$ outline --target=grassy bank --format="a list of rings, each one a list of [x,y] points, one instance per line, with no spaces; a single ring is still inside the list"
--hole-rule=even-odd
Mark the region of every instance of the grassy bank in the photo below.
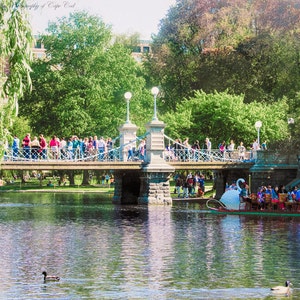
[[[6,192],[13,191],[43,191],[50,192],[54,191],[65,192],[100,192],[109,194],[113,193],[114,189],[113,185],[105,184],[93,184],[86,186],[79,185],[79,184],[71,186],[69,185],[61,185],[54,183],[49,184],[49,182],[36,180],[28,180],[25,184],[18,180],[4,185],[0,187],[0,191],[8,191]]]
[[[45,180],[41,181],[34,179],[30,179],[25,183],[20,182],[22,181],[17,180],[13,182],[7,183],[0,187],[0,192],[27,192],[25,191],[32,192],[68,192],[73,193],[71,192],[88,193],[102,193],[113,194],[114,190],[114,186],[109,184],[96,184],[96,182],[92,182],[91,185],[85,186],[79,184],[80,181],[75,181],[75,185],[71,186],[67,184],[65,185],[59,185],[56,180],[52,180],[49,187],[49,180]],[[212,197],[213,193],[212,188],[212,182],[206,182],[206,190],[205,197]],[[174,193],[175,185],[174,181],[170,181],[170,186],[171,198],[177,198],[177,194]]]

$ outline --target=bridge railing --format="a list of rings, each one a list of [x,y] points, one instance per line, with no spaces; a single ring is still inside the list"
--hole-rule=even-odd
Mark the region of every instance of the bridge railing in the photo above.
[[[244,158],[240,158],[237,150],[221,153],[219,149],[213,149],[209,152],[205,150],[195,150],[191,148],[179,149],[166,148],[164,152],[164,157],[166,161],[193,162],[208,162],[212,161],[229,162],[235,162],[248,161],[252,160],[252,155],[251,151],[247,151]]]
[[[73,149],[58,149],[58,151],[53,151],[49,148],[44,150],[30,148],[24,149],[7,149],[4,154],[3,160],[8,161],[36,161],[43,160],[50,161],[54,160],[75,161],[120,161],[120,147],[105,151],[101,152],[96,149],[92,149],[91,151],[84,152],[79,149],[81,148]]]
[[[186,147],[186,146],[177,142],[169,137],[165,135],[165,143],[167,146],[164,152],[164,157],[166,161],[195,162],[203,162],[216,161],[227,162],[225,161],[234,162],[239,162],[244,161],[255,160],[255,155],[250,151],[246,151],[242,158],[238,150],[228,151],[224,151],[222,152],[218,149],[212,149],[209,151],[205,149],[194,149],[190,147]]]
[[[98,149],[93,149],[82,151],[81,147],[69,149],[64,147],[65,148],[58,148],[57,151],[52,151],[52,148],[42,149],[28,148],[14,149],[10,148],[6,149],[3,160],[8,161],[38,161],[42,160],[51,161],[55,160],[74,161],[72,162],[81,161],[95,161],[114,162],[123,160],[123,151],[127,152],[130,145],[140,141],[146,137],[146,134],[138,137],[134,140],[132,140],[125,144],[111,149],[106,149],[102,151]],[[130,159],[135,161],[139,160],[139,155],[136,146],[132,150],[132,158]],[[120,136],[113,140],[114,144],[118,138],[120,140]]]
[[[43,160],[50,161],[54,160],[75,161],[103,161],[107,162],[111,161],[114,162],[123,160],[123,153],[121,152],[127,151],[128,146],[134,142],[138,142],[147,137],[145,136],[138,137],[133,141],[115,148],[101,152],[97,149],[93,149],[83,152],[81,148],[71,149],[60,149],[56,152],[51,151],[51,148],[41,150],[31,148],[23,149],[23,148],[16,150],[10,148],[6,150],[3,160],[10,161],[36,161]],[[168,145],[163,153],[164,159],[168,162],[206,162],[213,161],[228,162],[226,161],[237,162],[255,160],[255,155],[249,151],[245,152],[245,157],[241,159],[237,150],[229,152],[229,151],[222,152],[218,149],[213,149],[210,151],[203,149],[196,150],[191,148],[186,147],[179,143],[180,149],[176,149],[172,146],[176,142],[166,136],[165,135],[166,140],[165,145]],[[137,147],[133,149],[133,155],[130,160],[138,161],[143,159],[146,154],[147,150],[146,148],[143,156],[141,156],[138,150],[138,144]]]

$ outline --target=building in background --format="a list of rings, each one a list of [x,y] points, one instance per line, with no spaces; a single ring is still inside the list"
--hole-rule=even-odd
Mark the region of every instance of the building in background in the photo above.
[[[134,46],[132,50],[132,56],[138,63],[142,63],[143,56],[151,52],[150,40],[140,40],[138,44],[139,45]],[[35,59],[42,59],[46,58],[46,50],[39,37],[40,36],[34,36],[35,41],[32,49],[33,55]]]

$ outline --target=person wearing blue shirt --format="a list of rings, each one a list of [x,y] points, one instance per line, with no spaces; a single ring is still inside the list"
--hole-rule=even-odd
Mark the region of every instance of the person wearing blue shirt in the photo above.
[[[19,151],[19,145],[20,141],[18,137],[15,134],[12,145],[13,155],[14,158],[18,157]]]

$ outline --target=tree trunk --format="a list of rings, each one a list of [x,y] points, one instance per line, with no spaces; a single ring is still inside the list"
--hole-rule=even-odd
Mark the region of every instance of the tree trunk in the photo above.
[[[90,185],[89,180],[89,174],[88,170],[84,170],[83,172],[83,176],[82,185],[86,186],[89,185]]]
[[[99,170],[97,170],[96,172],[95,170],[96,182],[97,184],[101,184],[101,174]]]
[[[74,171],[70,170],[69,169],[68,173],[70,184],[70,186],[74,186],[75,184],[75,178]]]

